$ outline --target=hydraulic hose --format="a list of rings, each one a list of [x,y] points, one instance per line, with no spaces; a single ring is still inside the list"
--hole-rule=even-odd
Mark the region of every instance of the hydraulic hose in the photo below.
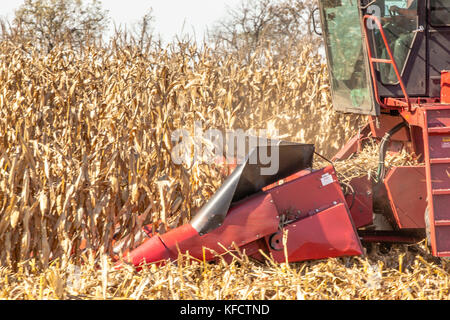
[[[380,182],[384,180],[385,176],[385,157],[387,149],[388,143],[393,135],[403,128],[409,125],[405,121],[401,123],[400,123],[387,132],[381,141],[380,146],[379,161],[377,173],[377,178],[378,182]]]

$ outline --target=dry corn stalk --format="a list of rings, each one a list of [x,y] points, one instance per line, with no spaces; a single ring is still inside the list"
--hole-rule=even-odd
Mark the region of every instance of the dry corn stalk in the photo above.
[[[30,46],[20,46],[4,40],[0,45],[0,245],[0,263],[13,265],[36,256],[44,267],[53,259],[71,254],[79,257],[81,241],[92,252],[111,253],[113,236],[118,238],[137,233],[144,223],[150,223],[160,232],[187,222],[199,207],[213,194],[224,178],[221,165],[194,163],[185,166],[175,164],[170,157],[175,144],[171,139],[173,131],[181,128],[193,132],[195,121],[201,121],[204,128],[229,129],[278,129],[286,140],[314,143],[323,154],[332,155],[360,124],[361,117],[337,114],[332,110],[326,68],[307,46],[295,60],[275,61],[267,51],[263,63],[258,59],[245,63],[232,56],[219,57],[206,48],[200,49],[193,44],[170,50],[157,49],[143,53],[133,47],[112,43],[110,47],[92,46],[84,48],[84,53],[76,53],[63,45],[44,55]]]

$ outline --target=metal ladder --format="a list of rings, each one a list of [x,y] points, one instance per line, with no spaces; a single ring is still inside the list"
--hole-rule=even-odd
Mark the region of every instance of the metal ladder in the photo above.
[[[440,257],[450,257],[450,105],[446,105],[427,107],[424,112],[424,118],[425,122],[423,131],[426,171],[428,202],[428,228],[433,255]]]

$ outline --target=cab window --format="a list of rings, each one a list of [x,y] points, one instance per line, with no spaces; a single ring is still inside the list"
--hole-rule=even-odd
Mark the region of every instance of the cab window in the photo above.
[[[326,47],[331,78],[333,98],[333,103],[336,109],[342,111],[350,111],[354,108],[362,113],[364,108],[369,110],[372,106],[364,60],[363,47],[361,32],[360,19],[357,2],[353,0],[323,0],[322,15],[324,18],[324,32],[326,39]]]
[[[408,57],[412,47],[415,36],[415,31],[418,26],[418,15],[417,0],[398,0],[396,1],[376,1],[374,5],[379,5],[381,9],[379,10],[381,23],[389,45],[400,73],[404,70]],[[381,82],[384,84],[397,84],[399,81],[391,64],[381,64],[378,66],[381,76]],[[380,31],[375,29],[373,33],[375,49],[375,54],[378,58],[389,59],[386,48],[381,35]]]
[[[430,3],[430,19],[431,25],[436,26],[445,26],[450,25],[450,0],[431,0]]]

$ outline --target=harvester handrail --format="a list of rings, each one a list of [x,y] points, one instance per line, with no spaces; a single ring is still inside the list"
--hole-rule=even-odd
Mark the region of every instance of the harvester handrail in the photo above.
[[[407,108],[407,112],[411,111],[411,103],[404,84],[399,71],[386,37],[380,20],[377,16],[373,15],[365,15],[363,18],[364,31],[367,50],[371,71],[371,76],[373,81],[373,85],[376,99],[379,105],[384,108],[391,108],[381,101],[378,90],[377,79],[375,74],[374,63],[379,63],[392,64],[397,78],[399,82],[401,89],[406,100]],[[373,57],[370,44],[368,39],[367,22],[369,19],[374,21],[380,31],[389,59],[382,59]]]

